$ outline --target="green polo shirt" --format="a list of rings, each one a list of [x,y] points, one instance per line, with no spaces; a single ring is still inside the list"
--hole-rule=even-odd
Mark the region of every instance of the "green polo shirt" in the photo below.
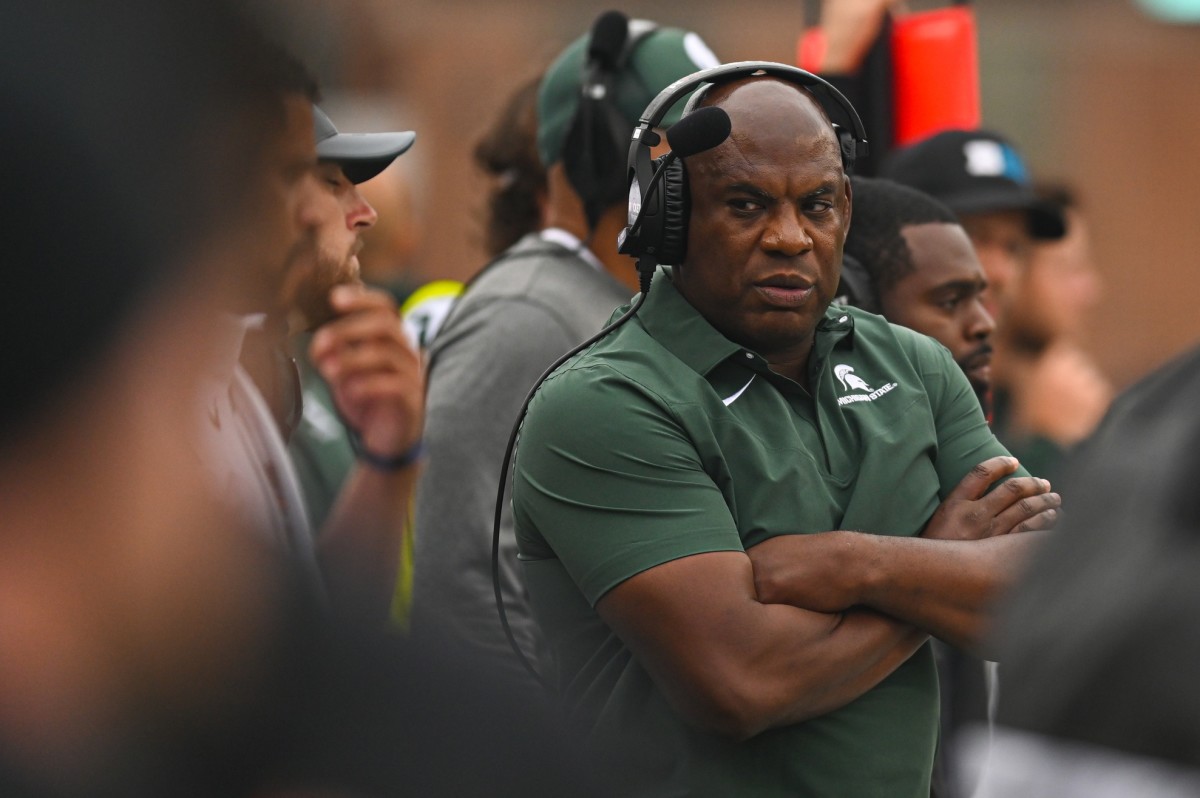
[[[704,552],[742,550],[773,536],[843,529],[902,536],[917,535],[942,499],[975,464],[1005,451],[991,434],[970,385],[945,348],[932,340],[853,308],[832,305],[819,325],[808,372],[813,394],[771,371],[763,358],[721,336],[676,290],[667,273],[660,271],[640,315],[556,371],[542,386],[525,420],[515,466],[513,500],[520,552],[532,604],[551,650],[550,672],[568,713],[585,726],[599,755],[617,758],[622,795],[865,796],[927,798],[938,727],[938,686],[929,644],[871,691],[836,712],[739,742],[697,731],[675,714],[643,668],[594,611],[594,605],[608,590],[633,575],[676,558]]]

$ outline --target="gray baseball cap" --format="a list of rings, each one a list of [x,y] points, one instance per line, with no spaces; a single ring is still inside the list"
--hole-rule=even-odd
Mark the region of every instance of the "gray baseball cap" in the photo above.
[[[349,180],[355,184],[363,183],[377,175],[390,165],[394,159],[411,147],[416,137],[415,133],[411,131],[354,134],[340,133],[328,116],[314,104],[313,111],[316,147],[319,160],[337,162]]]

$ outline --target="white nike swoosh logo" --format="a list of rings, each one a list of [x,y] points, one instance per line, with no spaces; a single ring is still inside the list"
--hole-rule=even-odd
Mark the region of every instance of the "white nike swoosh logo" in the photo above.
[[[722,400],[725,406],[729,406],[743,394],[753,381],[756,375],[752,375],[749,381],[738,391],[726,398]]]

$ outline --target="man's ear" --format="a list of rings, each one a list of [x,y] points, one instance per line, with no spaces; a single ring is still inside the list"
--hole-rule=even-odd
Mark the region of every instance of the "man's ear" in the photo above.
[[[851,223],[853,204],[853,195],[852,182],[849,176],[843,176],[844,184],[845,205],[843,217],[843,234],[848,235]]]

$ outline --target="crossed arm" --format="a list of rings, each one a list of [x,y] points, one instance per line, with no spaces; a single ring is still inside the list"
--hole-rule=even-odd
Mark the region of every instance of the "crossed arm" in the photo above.
[[[1008,480],[990,494],[984,493],[997,480],[1014,472],[1018,463],[1011,457],[995,457],[977,465],[941,504],[919,538],[901,538],[841,531],[809,535],[780,536],[763,542],[748,552],[754,567],[756,590],[762,601],[790,604],[822,612],[839,612],[854,606],[867,606],[914,624],[948,643],[964,649],[974,649],[982,642],[993,600],[1014,581],[1029,552],[1056,520],[1060,499],[1045,480],[1026,477]]]
[[[634,653],[678,712],[703,729],[744,739],[772,727],[802,721],[837,709],[872,688],[912,655],[928,637],[915,627],[866,609],[828,614],[758,600],[750,560],[741,552],[713,552],[675,560],[636,575],[607,593],[596,605],[601,616]]]
[[[749,552],[720,552],[684,557],[642,572],[616,586],[598,601],[596,610],[641,661],[678,711],[700,727],[742,738],[829,712],[866,693],[910,657],[932,632],[958,643],[974,641],[983,624],[989,600],[1012,579],[1020,558],[1035,536],[1006,534],[1052,527],[1060,501],[1043,479],[1015,478],[985,496],[988,485],[1016,469],[1015,459],[1001,457],[986,461],[972,471],[942,504],[920,538],[897,538],[842,532],[776,537]]]

